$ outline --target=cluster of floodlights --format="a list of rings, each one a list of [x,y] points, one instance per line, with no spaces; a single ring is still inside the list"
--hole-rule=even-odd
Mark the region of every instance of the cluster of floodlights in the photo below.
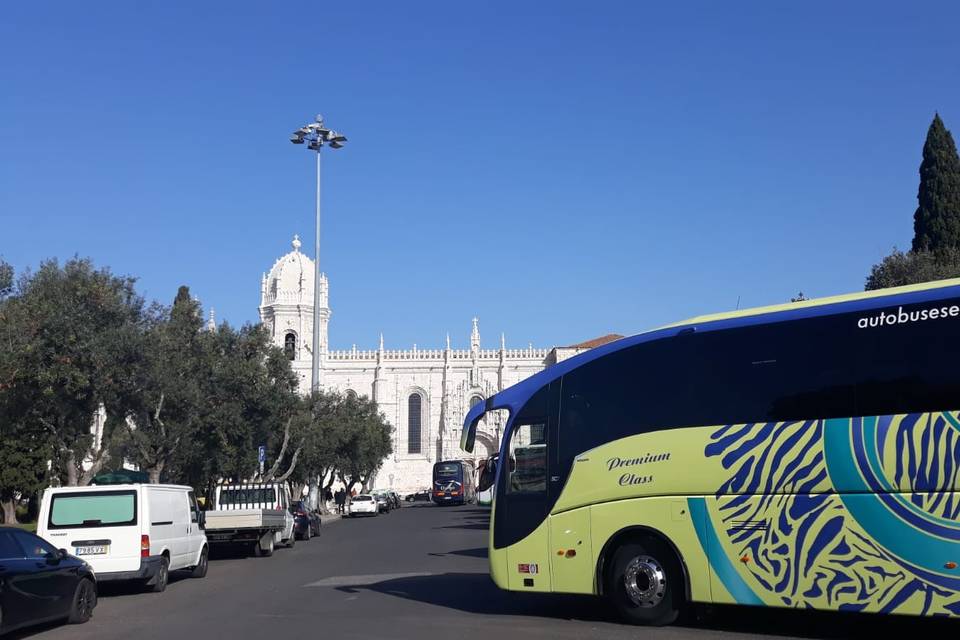
[[[290,139],[293,144],[302,144],[307,143],[307,146],[310,150],[319,151],[322,146],[327,145],[335,149],[343,147],[348,138],[339,133],[329,129],[324,126],[322,116],[318,115],[315,122],[304,126],[297,130],[292,134]]]

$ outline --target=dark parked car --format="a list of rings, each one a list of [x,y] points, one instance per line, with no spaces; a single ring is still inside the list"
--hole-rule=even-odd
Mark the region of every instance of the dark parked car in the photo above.
[[[386,491],[381,491],[374,494],[374,496],[378,504],[378,512],[383,513],[388,513],[393,507],[392,500]]]
[[[11,527],[0,527],[0,634],[19,628],[57,620],[65,620],[71,623],[84,623],[91,617],[97,602],[97,586],[93,571],[87,563],[51,545],[36,535]]]
[[[426,489],[405,496],[408,502],[423,501],[430,501],[431,497],[430,491]]]
[[[315,510],[310,510],[304,502],[300,501],[290,508],[295,520],[294,531],[295,537],[304,540],[309,540],[311,537],[320,535],[321,519],[319,513]]]

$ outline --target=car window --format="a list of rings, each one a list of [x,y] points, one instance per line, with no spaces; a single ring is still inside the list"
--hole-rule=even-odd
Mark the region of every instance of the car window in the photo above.
[[[57,549],[38,536],[25,532],[14,532],[14,535],[22,548],[26,558],[44,558],[48,556],[57,554]]]
[[[17,544],[12,531],[0,531],[0,561],[15,559],[23,559],[24,553],[19,544]]]

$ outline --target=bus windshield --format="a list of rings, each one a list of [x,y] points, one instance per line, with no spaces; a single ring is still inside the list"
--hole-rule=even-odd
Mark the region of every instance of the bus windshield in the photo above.
[[[441,463],[436,466],[435,473],[436,477],[455,477],[459,475],[461,470],[460,465],[453,463]]]

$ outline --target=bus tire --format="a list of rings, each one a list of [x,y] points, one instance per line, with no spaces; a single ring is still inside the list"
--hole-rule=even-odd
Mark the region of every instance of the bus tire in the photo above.
[[[684,589],[684,576],[679,560],[667,545],[653,538],[646,537],[623,542],[615,551],[610,562],[605,593],[620,617],[626,622],[637,625],[660,626],[672,624],[678,619],[683,605]]]

